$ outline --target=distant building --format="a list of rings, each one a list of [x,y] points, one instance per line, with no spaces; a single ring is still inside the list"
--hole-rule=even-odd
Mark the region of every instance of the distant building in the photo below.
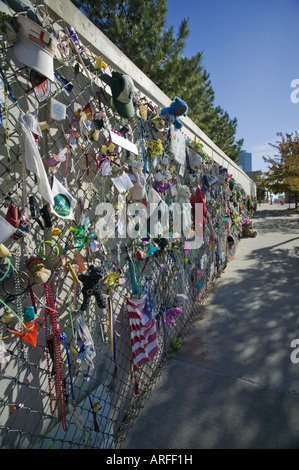
[[[249,177],[256,183],[257,183],[259,178],[262,174],[262,171],[250,171],[246,172]]]
[[[245,172],[251,172],[252,170],[252,154],[243,150],[240,152],[239,165]]]

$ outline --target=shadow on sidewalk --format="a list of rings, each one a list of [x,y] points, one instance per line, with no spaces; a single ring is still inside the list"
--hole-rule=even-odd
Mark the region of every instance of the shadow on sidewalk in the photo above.
[[[293,208],[290,209],[284,206],[285,207],[276,208],[275,205],[272,209],[272,207],[268,205],[269,206],[264,208],[262,207],[258,207],[256,212],[254,218],[276,217],[291,217],[295,215],[299,215],[299,212],[297,211]]]
[[[256,231],[262,229],[263,233],[275,232],[286,233],[293,233],[299,230],[299,213],[293,209],[263,209],[257,211],[253,218],[253,226]],[[266,220],[267,218],[267,225],[265,225]]]
[[[290,346],[292,340],[299,337],[298,295],[299,289],[298,259],[299,255],[299,218],[294,218],[294,211],[281,210],[259,210],[254,218],[254,228],[260,230],[256,239],[241,240],[238,250],[242,254],[242,244],[247,245],[245,254],[232,263],[229,275],[222,278],[207,306],[203,308],[202,315],[183,342],[183,346],[171,363],[160,384],[153,394],[150,405],[135,428],[128,448],[187,449],[299,449],[299,364],[292,363],[290,356],[292,350]],[[269,231],[277,234],[273,241]],[[263,237],[263,244],[259,244],[259,237]]]
[[[290,341],[299,335],[298,299],[299,285],[299,218],[292,219],[287,211],[265,211],[262,219],[256,220],[253,228],[258,230],[257,238],[250,240],[241,240],[238,250],[242,254],[242,242],[251,248],[243,255],[239,256],[237,264],[232,264],[230,274],[221,281],[211,302],[216,313],[211,315],[210,333],[225,332],[225,339],[218,341],[216,362],[234,369],[236,373],[251,376],[263,377],[263,382],[279,389],[289,390],[296,381],[296,392],[299,396],[299,364],[296,374],[289,359],[290,349]],[[259,245],[259,237],[262,241],[266,246]]]

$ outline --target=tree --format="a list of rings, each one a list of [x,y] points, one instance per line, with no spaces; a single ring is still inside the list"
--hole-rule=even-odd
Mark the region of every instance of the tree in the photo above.
[[[238,162],[243,140],[235,141],[237,122],[236,118],[230,119],[229,115],[219,107],[215,107],[214,102],[215,96],[211,84],[209,75],[202,65],[201,60],[202,54],[199,50],[194,56],[188,58],[183,55],[186,40],[189,34],[188,18],[184,17],[181,22],[175,37],[173,25],[166,29],[166,0],[88,0],[72,0],[75,5],[82,10],[87,17],[153,81],[163,92],[172,99],[177,95],[186,101],[189,106],[188,115],[229,157]]]
[[[264,200],[266,196],[266,191],[265,187],[259,186],[259,183],[257,183],[257,200],[260,201]]]
[[[163,68],[167,63],[174,62],[179,55],[183,52],[185,41],[189,33],[188,24],[188,19],[184,18],[180,25],[178,34],[175,39],[172,26],[165,30],[166,0],[160,0],[73,0],[74,4],[83,11],[86,16],[120,49],[147,75],[151,77],[158,77],[158,68]]]
[[[263,157],[265,162],[268,163],[269,167],[268,171],[263,173],[260,179],[259,186],[263,185],[265,187],[274,194],[284,193],[296,195],[295,196],[296,209],[298,204],[299,184],[299,136],[297,132],[284,135],[281,132],[276,134],[282,139],[274,144],[269,144],[278,150],[278,155],[270,158]]]
[[[206,133],[213,136],[213,141],[233,160],[238,163],[239,161],[239,156],[243,143],[243,138],[235,142],[235,135],[237,128],[237,118],[230,119],[228,113],[223,110],[219,107],[215,108],[216,113],[216,118],[210,121],[211,130]],[[204,131],[204,126],[202,126],[202,127]]]
[[[298,194],[299,190],[299,136],[297,131],[294,136],[291,134],[286,134],[285,138],[281,133],[280,135],[282,139],[279,146],[280,153],[284,162],[284,180],[287,185],[292,193]]]

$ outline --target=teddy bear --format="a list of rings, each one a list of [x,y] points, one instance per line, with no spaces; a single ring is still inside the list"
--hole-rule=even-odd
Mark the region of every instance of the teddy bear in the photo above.
[[[252,227],[252,221],[251,221],[248,219],[244,219],[242,225],[242,236],[245,237],[253,238],[257,236],[257,231],[253,230]]]
[[[49,279],[51,274],[51,271],[45,268],[44,263],[42,259],[38,257],[32,257],[25,261],[26,267],[29,272],[29,277],[33,280],[34,284],[39,285],[45,284]]]
[[[83,302],[81,305],[81,311],[86,311],[90,304],[91,296],[94,296],[99,307],[100,308],[106,308],[107,304],[106,299],[101,290],[100,283],[105,277],[106,273],[104,269],[100,266],[89,265],[87,274],[79,274],[78,278],[83,284],[82,292],[83,296]]]
[[[178,118],[178,116],[185,116],[187,115],[188,107],[186,103],[181,99],[179,97],[175,97],[174,101],[171,103],[169,107],[165,107],[161,109],[160,116],[164,118],[165,117],[169,123],[169,124],[173,124],[176,129],[180,129],[184,126]]]
[[[176,199],[177,197],[177,201],[181,206],[183,203],[187,203],[190,202],[191,193],[189,187],[186,185],[178,185],[177,190],[177,194]]]

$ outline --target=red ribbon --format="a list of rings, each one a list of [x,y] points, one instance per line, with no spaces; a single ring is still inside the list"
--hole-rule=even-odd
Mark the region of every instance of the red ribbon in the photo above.
[[[98,171],[99,167],[99,164],[97,159],[95,155],[91,153],[87,153],[85,154],[86,162],[86,166],[87,170],[86,171],[87,175],[89,175],[89,168],[88,155],[91,155],[93,158],[96,164],[97,168]]]

